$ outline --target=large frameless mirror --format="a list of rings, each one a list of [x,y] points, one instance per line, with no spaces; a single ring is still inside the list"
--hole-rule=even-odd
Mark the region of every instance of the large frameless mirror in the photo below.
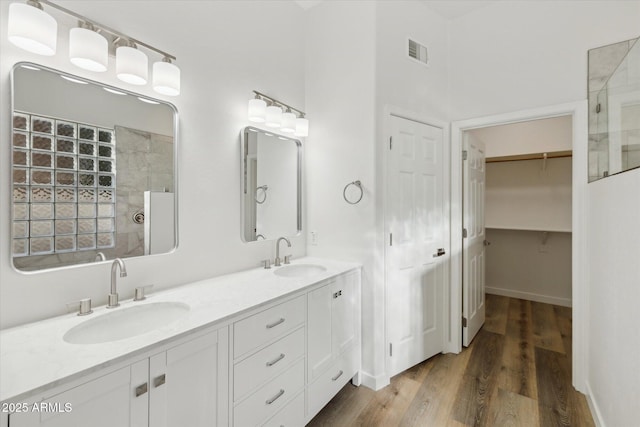
[[[640,167],[640,39],[634,39],[590,50],[588,70],[589,78],[589,182],[614,174]]]
[[[150,99],[35,64],[19,63],[12,69],[12,217],[12,250],[13,264],[18,270],[32,271],[93,262],[97,260],[133,257],[173,251],[177,243],[176,162],[176,138],[177,112],[171,104]]]
[[[272,240],[281,237],[295,236],[301,232],[301,144],[299,140],[289,138],[252,127],[246,127],[242,133],[241,144],[242,174],[242,237],[245,242],[261,240]]]

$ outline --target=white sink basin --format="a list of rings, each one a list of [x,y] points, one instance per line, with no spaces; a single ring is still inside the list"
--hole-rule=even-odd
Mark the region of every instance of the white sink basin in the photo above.
[[[123,308],[115,308],[108,313],[85,321],[70,329],[63,337],[64,341],[74,344],[94,344],[115,341],[143,334],[174,322],[190,310],[189,305],[178,302],[158,302]]]
[[[274,274],[284,277],[307,278],[312,277],[327,270],[324,266],[313,264],[293,264],[290,265],[279,267],[275,270],[274,269]]]

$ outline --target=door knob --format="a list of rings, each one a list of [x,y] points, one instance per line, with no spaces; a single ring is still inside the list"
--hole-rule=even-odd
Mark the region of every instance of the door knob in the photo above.
[[[444,248],[438,248],[437,253],[433,255],[434,258],[442,256],[446,253]]]

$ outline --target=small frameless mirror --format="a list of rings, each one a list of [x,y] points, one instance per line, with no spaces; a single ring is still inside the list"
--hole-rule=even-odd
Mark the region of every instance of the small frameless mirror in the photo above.
[[[301,210],[301,141],[252,127],[247,127],[242,131],[241,146],[242,172],[241,182],[242,218],[242,237],[245,242],[276,239],[283,236],[288,237],[297,235],[302,231]]]
[[[176,135],[177,111],[171,104],[146,98],[127,91],[110,87],[36,64],[18,62],[12,70],[12,123],[11,140],[12,166],[12,257],[15,268],[22,271],[32,271],[93,262],[97,260],[132,257],[168,252],[174,249],[177,241],[176,204]]]

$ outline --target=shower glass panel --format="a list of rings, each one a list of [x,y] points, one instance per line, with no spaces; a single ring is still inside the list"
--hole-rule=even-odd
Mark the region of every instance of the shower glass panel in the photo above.
[[[640,43],[636,39],[595,49],[589,50],[589,182],[614,174],[640,167]]]

